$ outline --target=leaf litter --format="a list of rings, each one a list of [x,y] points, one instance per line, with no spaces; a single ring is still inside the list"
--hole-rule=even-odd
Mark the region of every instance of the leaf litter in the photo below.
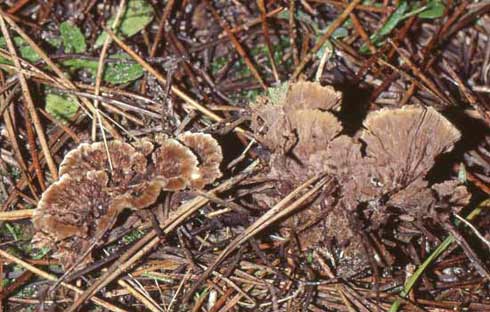
[[[0,268],[2,309],[36,309],[43,305],[56,310],[160,310],[170,302],[175,311],[262,310],[390,311],[447,309],[488,310],[488,215],[486,200],[489,189],[488,98],[487,3],[424,1],[366,1],[350,4],[339,1],[266,1],[260,10],[255,2],[217,1],[189,2],[129,0],[116,33],[119,39],[109,46],[100,92],[93,94],[101,44],[107,36],[104,26],[112,25],[119,3],[61,1],[4,3],[2,17],[10,31],[43,126],[30,129],[30,116],[17,83],[16,72],[4,38],[0,38],[2,95],[0,105],[2,115],[1,158],[1,258],[6,259]],[[38,148],[39,134],[43,130],[61,177],[55,180]],[[91,140],[90,121],[93,117],[103,128],[112,128]],[[60,83],[50,62],[57,63],[70,83]],[[316,55],[310,53],[319,40],[327,39]],[[103,102],[94,112],[86,98]],[[162,125],[161,120],[173,120],[170,125]]]

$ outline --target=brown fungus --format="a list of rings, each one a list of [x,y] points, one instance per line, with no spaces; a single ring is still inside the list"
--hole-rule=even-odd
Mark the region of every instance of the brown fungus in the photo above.
[[[434,164],[436,157],[443,153],[451,150],[454,144],[460,137],[459,131],[446,119],[432,108],[426,108],[415,106],[406,106],[398,109],[384,109],[369,113],[363,124],[365,128],[360,133],[359,138],[366,146],[365,156],[353,166],[349,174],[351,183],[345,187],[353,192],[350,196],[354,196],[360,201],[380,200],[383,196],[388,196],[388,203],[411,212],[416,207],[423,210],[427,208],[432,200],[427,191],[428,184],[425,180],[427,174]]]
[[[192,179],[200,178],[200,174],[198,166],[198,159],[194,153],[187,147],[175,139],[168,139],[159,147],[155,151],[152,155],[153,164],[154,168],[152,173],[155,179],[161,181],[163,189],[172,191],[184,189],[190,185]]]
[[[307,149],[316,144],[315,140],[322,142],[332,138],[329,134],[336,135],[341,128],[340,124],[333,115],[327,112],[339,107],[342,98],[340,92],[335,91],[332,86],[322,86],[318,83],[300,81],[292,84],[279,87],[270,92],[269,97],[261,97],[252,106],[252,122],[251,127],[260,142],[271,150],[286,153],[294,146],[298,146],[299,154],[308,153]],[[315,136],[314,140],[310,140],[311,136]]]
[[[364,127],[355,136],[339,135],[343,129],[340,123],[329,110],[335,109],[340,102],[341,96],[329,87],[323,87],[314,83],[298,83],[289,87],[287,95],[275,100],[259,99],[252,110],[252,128],[259,140],[263,140],[270,150],[269,163],[270,169],[264,177],[273,180],[273,189],[253,196],[260,202],[271,206],[290,192],[308,178],[322,172],[335,178],[338,186],[322,194],[306,208],[298,211],[280,224],[280,231],[305,231],[296,233],[303,248],[321,241],[321,228],[324,234],[323,241],[336,241],[344,254],[363,258],[360,238],[355,234],[361,221],[366,228],[375,229],[386,222],[388,217],[387,208],[396,207],[400,214],[420,218],[443,218],[456,209],[450,206],[462,207],[470,197],[466,188],[453,181],[432,185],[425,178],[440,154],[450,151],[461,135],[453,125],[434,109],[415,106],[407,106],[395,109],[384,109],[369,113],[363,123]],[[304,229],[305,224],[311,225],[308,229]],[[346,231],[347,226],[351,227],[351,231]],[[451,191],[458,195],[451,196]]]
[[[336,109],[341,102],[341,95],[329,86],[324,87],[317,83],[307,82],[298,82],[288,86],[286,90],[279,88],[272,92],[274,96],[267,99],[262,98],[252,107],[252,126],[258,139],[270,149],[269,166],[270,170],[265,174],[265,178],[273,180],[274,188],[265,194],[256,194],[255,197],[261,205],[272,206],[311,176],[323,172],[325,152],[334,138],[338,136],[342,129],[342,125],[338,120],[329,110]],[[306,248],[328,236],[332,231],[325,232],[321,225],[327,216],[320,205],[327,200],[331,206],[335,199],[331,196],[336,188],[333,188],[307,208],[292,216],[285,222],[281,223],[281,233],[288,233],[299,230],[298,236],[302,244],[301,248]]]
[[[460,132],[446,119],[434,109],[415,106],[405,106],[399,109],[385,109],[368,114],[363,124],[365,128],[361,133],[360,139],[366,144],[366,157],[374,161],[380,174],[379,178],[385,180],[383,188],[388,189],[399,189],[405,187],[411,182],[424,177],[434,164],[437,156],[451,150],[454,144],[460,137]]]
[[[66,246],[88,246],[88,241],[101,230],[99,223],[101,216],[107,215],[112,199],[106,191],[108,176],[104,171],[92,171],[88,174],[84,174],[76,178],[68,174],[63,175],[60,180],[51,185],[43,194],[32,218],[34,228],[37,232],[34,238],[35,245],[39,247],[48,246],[58,251],[58,258],[65,267],[72,265],[72,258],[82,250],[71,249]],[[61,253],[59,248],[60,244],[64,246]]]
[[[292,111],[288,116],[291,128],[295,130],[297,137],[297,144],[293,147],[292,152],[302,161],[308,162],[312,154],[327,149],[330,142],[339,134],[342,129],[342,126],[335,116],[329,112],[325,112],[315,109],[302,109],[300,110]]]
[[[54,183],[44,192],[32,219],[36,232],[33,241],[37,247],[49,247],[54,250],[54,257],[59,259],[62,265],[66,268],[76,264],[80,256],[91,246],[101,240],[106,231],[110,229],[123,209],[143,209],[155,203],[162,189],[169,190],[180,190],[186,187],[203,187],[220,176],[219,166],[222,159],[221,149],[214,138],[208,135],[187,133],[178,137],[185,145],[174,139],[165,140],[158,149],[153,150],[153,143],[144,140],[136,142],[134,146],[118,141],[108,142],[107,147],[103,143],[83,144],[67,154],[62,162],[60,170],[61,179]],[[148,167],[146,157],[152,155],[152,164]],[[90,256],[79,265],[83,265],[92,261]],[[112,166],[109,164],[109,153]]]
[[[121,187],[129,184],[136,179],[140,179],[146,172],[147,163],[146,156],[130,145],[130,144],[119,141],[112,141],[107,143],[107,149],[104,143],[100,142],[89,144],[81,144],[75,149],[69,152],[65,157],[60,166],[60,175],[69,174],[74,177],[83,176],[86,172],[94,170],[103,170],[110,175],[109,185]],[[142,143],[146,149],[149,149],[148,144]],[[108,154],[110,158],[112,168],[110,167]]]
[[[265,146],[272,151],[283,151],[288,149],[294,142],[295,138],[285,114],[283,108],[280,104],[272,104],[263,98],[259,98],[256,103],[252,107],[252,114],[251,127],[258,140]]]
[[[341,92],[337,91],[331,86],[322,86],[317,82],[300,81],[290,85],[286,98],[286,103],[284,104],[284,108],[287,113],[298,110],[311,109],[317,109],[325,111],[339,109],[342,98]]]
[[[219,167],[223,159],[222,151],[220,146],[216,140],[211,135],[202,133],[193,133],[187,132],[178,136],[178,140],[192,150],[198,158],[199,162],[198,171],[198,175],[191,176],[190,187],[201,189],[206,185],[212,183],[222,175]]]

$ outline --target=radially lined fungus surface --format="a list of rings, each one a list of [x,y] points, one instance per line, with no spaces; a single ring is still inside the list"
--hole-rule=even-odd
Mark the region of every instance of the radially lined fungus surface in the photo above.
[[[65,269],[75,264],[81,254],[89,248],[94,238],[98,238],[111,228],[121,211],[127,208],[135,210],[146,208],[155,203],[161,191],[175,191],[187,188],[202,188],[211,183],[221,176],[220,166],[222,159],[221,147],[211,135],[207,134],[186,132],[175,139],[167,139],[161,145],[156,147],[150,141],[139,141],[133,145],[118,141],[108,142],[107,149],[103,143],[82,144],[67,154],[60,166],[60,179],[49,187],[43,194],[32,219],[36,233],[33,239],[36,247],[48,247],[54,250],[53,257],[58,259]],[[80,265],[85,265],[93,260],[89,255]]]
[[[331,87],[311,82],[298,82],[280,87],[281,92],[271,92],[270,97],[260,97],[252,107],[252,128],[257,138],[269,151],[266,157],[270,168],[264,177],[274,181],[274,188],[255,194],[256,201],[265,208],[271,206],[313,175],[324,172],[336,179],[338,186],[321,195],[310,205],[284,221],[280,226],[280,231],[286,235],[296,234],[303,249],[319,245],[335,246],[348,258],[365,260],[364,250],[354,224],[360,220],[363,228],[377,229],[395,216],[400,219],[430,218],[436,220],[444,218],[468,204],[471,196],[467,189],[457,179],[433,183],[428,181],[427,176],[438,156],[451,150],[460,137],[460,132],[443,116],[432,108],[411,105],[393,109],[387,108],[368,113],[360,129],[353,135],[342,134],[343,126],[337,117],[342,95]]]

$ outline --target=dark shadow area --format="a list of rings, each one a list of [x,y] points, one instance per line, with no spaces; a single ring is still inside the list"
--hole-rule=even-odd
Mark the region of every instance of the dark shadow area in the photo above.
[[[428,172],[427,179],[432,182],[437,182],[455,176],[456,174],[453,169],[453,165],[457,164],[463,161],[463,154],[476,148],[481,143],[484,141],[485,136],[490,135],[490,130],[483,120],[475,118],[459,108],[452,108],[441,113],[456,126],[461,133],[461,138],[455,145],[453,150],[449,153],[443,154],[438,157],[435,166]]]
[[[371,90],[363,89],[351,84],[345,83],[347,84],[336,85],[334,86],[336,90],[341,91],[343,95],[341,110],[338,115],[339,119],[342,121],[344,128],[343,132],[351,136],[362,127],[362,123],[368,113],[368,109]]]

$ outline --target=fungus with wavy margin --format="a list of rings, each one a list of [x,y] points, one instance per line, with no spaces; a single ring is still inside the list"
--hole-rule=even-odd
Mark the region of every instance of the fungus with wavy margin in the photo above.
[[[200,176],[198,165],[199,164],[198,159],[194,153],[187,147],[175,139],[168,139],[162,143],[162,145],[157,148],[152,155],[153,172],[151,173],[154,179],[161,181],[164,189],[173,191],[182,190],[189,186],[192,179]]]
[[[98,142],[89,144],[85,143],[80,145],[68,153],[66,155],[60,166],[60,175],[69,174],[75,177],[82,176],[87,172],[95,170],[103,170],[109,174],[109,185],[120,187],[131,184],[136,179],[142,179],[146,172],[147,168],[147,163],[146,156],[128,143],[117,141],[108,141],[107,146],[102,142]],[[143,149],[150,149],[150,143],[141,143]],[[112,169],[109,163],[109,154],[112,167]]]
[[[154,150],[153,143],[143,140],[136,142],[134,146],[120,141],[108,142],[107,146],[102,143],[82,144],[67,154],[62,162],[60,170],[61,178],[44,192],[33,217],[33,221],[36,232],[33,241],[37,247],[49,247],[54,250],[54,255],[65,268],[72,266],[85,251],[102,237],[114,224],[123,209],[143,209],[155,203],[162,190],[181,190],[187,187],[200,188],[220,177],[219,165],[222,160],[222,152],[216,140],[209,135],[186,133],[178,137],[185,145],[174,139],[165,140],[158,149]],[[152,156],[152,164],[148,167],[146,157]],[[90,255],[80,265],[92,262]]]
[[[194,188],[201,189],[206,185],[214,182],[217,178],[221,177],[220,165],[223,159],[223,156],[221,148],[217,141],[209,134],[187,132],[178,136],[178,140],[193,151],[198,158],[199,163],[198,168],[198,174],[191,177],[190,186]]]
[[[63,266],[68,267],[72,265],[76,256],[88,246],[90,240],[100,229],[99,222],[101,217],[107,215],[112,198],[105,190],[108,182],[108,175],[103,171],[91,171],[90,173],[81,175],[75,178],[68,174],[63,175],[60,180],[54,183],[43,193],[39,203],[33,215],[32,220],[36,233],[33,239],[36,247],[49,247],[55,250],[53,257],[59,259]]]
[[[368,188],[373,188],[379,189],[378,196],[389,193],[409,191],[408,187],[422,189],[428,186],[423,182],[427,174],[434,164],[437,156],[451,150],[460,137],[460,133],[450,122],[434,109],[415,106],[406,106],[398,109],[385,109],[368,114],[363,124],[366,128],[361,131],[360,140],[366,144],[366,156],[364,162],[368,162],[371,166],[363,166],[367,169],[361,172]]]

